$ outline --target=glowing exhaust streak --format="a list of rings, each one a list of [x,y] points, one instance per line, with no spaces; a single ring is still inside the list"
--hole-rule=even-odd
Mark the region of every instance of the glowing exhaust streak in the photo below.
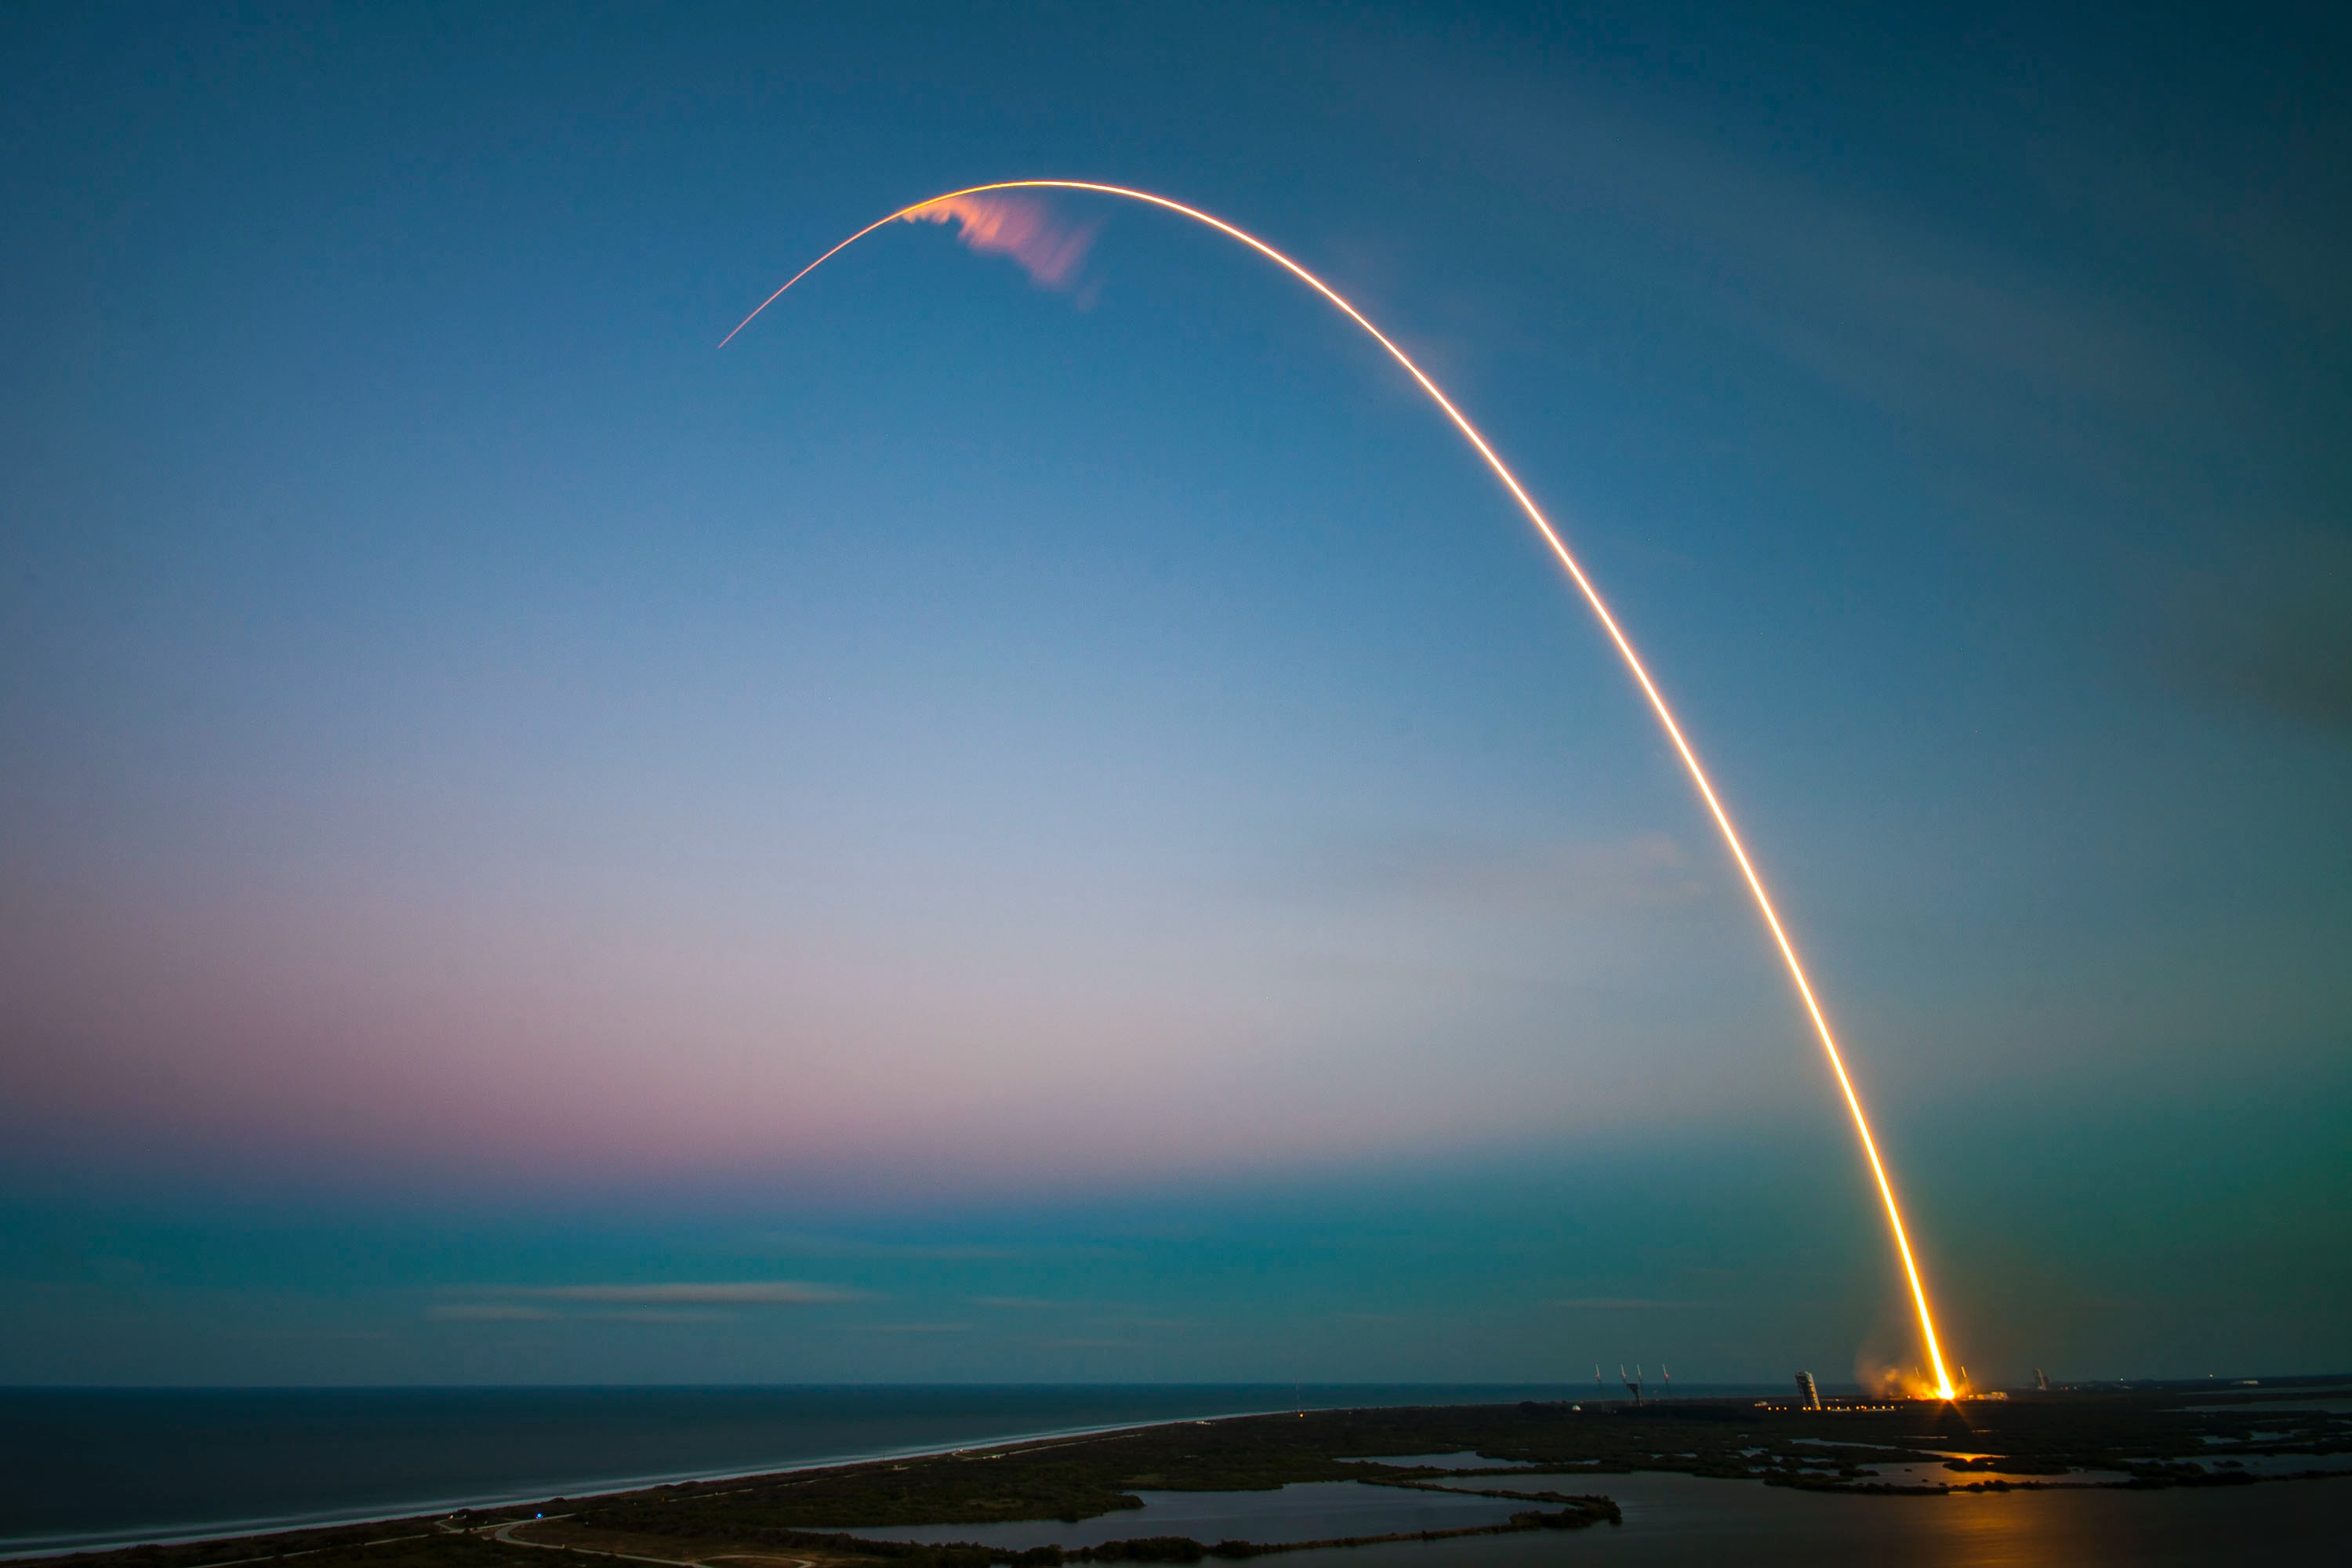
[[[1930,1362],[1937,1397],[1949,1401],[1956,1394],[1944,1364],[1926,1291],[1896,1198],[1837,1043],[1789,935],[1723,804],[1689,742],[1625,633],[1555,529],[1480,432],[1406,353],[1338,292],[1295,260],[1248,233],[1204,212],[1148,192],[1088,182],[1042,179],[1000,182],[955,191],[903,207],[848,237],[793,276],[721,341],[722,349],[770,304],[820,265],[866,235],[898,219],[915,220],[932,208],[1006,189],[1059,189],[1088,192],[1130,199],[1179,214],[1223,233],[1274,262],[1327,300],[1380,344],[1442,410],[1511,495],[1595,614],[1641,689],[1704,801],[1753,897],[1822,1047],[1872,1172],[1909,1286]]]

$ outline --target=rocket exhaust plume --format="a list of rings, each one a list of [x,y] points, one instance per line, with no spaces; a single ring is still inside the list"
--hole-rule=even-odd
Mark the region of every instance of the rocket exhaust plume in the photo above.
[[[1933,1394],[1948,1401],[1956,1395],[1943,1360],[1929,1302],[1893,1186],[1828,1020],[1775,906],[1730,817],[1688,739],[1625,632],[1558,531],[1477,428],[1402,348],[1323,279],[1261,239],[1212,215],[1152,193],[1090,182],[1039,179],[1001,182],[952,192],[899,209],[853,234],[789,279],[719,342],[721,349],[785,291],[838,252],[894,220],[959,222],[964,241],[974,248],[1013,255],[1040,283],[1057,284],[1076,264],[1085,241],[1064,261],[1069,244],[1040,211],[1024,216],[1005,215],[1006,192],[1048,190],[1089,192],[1145,204],[1192,219],[1244,245],[1295,277],[1360,327],[1402,367],[1470,445],[1510,496],[1573,584],[1612,643],[1681,761],[1742,876],[1824,1053],[1876,1186],[1913,1302],[1933,1373]]]
[[[1007,255],[1019,264],[1036,285],[1053,289],[1069,287],[1098,226],[1068,226],[1057,222],[1045,204],[1037,198],[1014,195],[964,195],[941,198],[904,213],[906,220],[958,225],[961,243],[977,253]]]

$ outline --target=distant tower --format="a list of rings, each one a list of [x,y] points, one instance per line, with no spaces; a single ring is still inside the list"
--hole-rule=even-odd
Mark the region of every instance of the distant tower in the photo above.
[[[2042,1393],[2050,1393],[2050,1384],[2045,1372],[2038,1366],[2034,1372],[2035,1381],[2037,1391]]]
[[[1637,1407],[1642,1402],[1641,1370],[1637,1364],[1633,1376],[1627,1378],[1621,1363],[1620,1376]]]
[[[1596,1363],[1595,1368],[1596,1399],[1601,1398],[1605,1394],[1605,1385],[1600,1363]]]
[[[1818,1410],[1823,1408],[1814,1376],[1809,1372],[1801,1371],[1796,1373],[1795,1380],[1800,1393],[1801,1408]]]
[[[1671,1377],[1670,1371],[1662,1363],[1661,1371],[1664,1395],[1671,1397]]]

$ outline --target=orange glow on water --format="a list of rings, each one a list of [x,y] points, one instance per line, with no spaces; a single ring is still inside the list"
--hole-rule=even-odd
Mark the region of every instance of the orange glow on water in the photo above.
[[[1611,639],[1678,755],[1748,888],[1819,1040],[1850,1115],[1884,1207],[1913,1301],[1934,1376],[1922,1380],[1924,1395],[1949,1401],[1956,1394],[1942,1357],[1928,1299],[1893,1186],[1836,1040],[1791,941],[1733,822],[1676,718],[1617,619],[1548,518],[1472,422],[1402,348],[1323,279],[1269,244],[1212,215],[1152,193],[1090,182],[1039,179],[1000,182],[955,191],[900,208],[845,238],[796,273],[750,313],[719,345],[722,348],[784,292],[843,249],[893,221],[961,221],[965,243],[1013,255],[1042,281],[1046,280],[1015,246],[1038,246],[1037,230],[1015,234],[977,200],[1012,190],[1067,190],[1094,193],[1143,203],[1196,221],[1247,247],[1293,275],[1362,329],[1409,374],[1478,454],[1556,558]]]

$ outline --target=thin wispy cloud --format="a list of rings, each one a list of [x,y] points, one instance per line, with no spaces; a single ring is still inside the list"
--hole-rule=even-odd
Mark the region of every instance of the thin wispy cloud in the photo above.
[[[897,1242],[787,1231],[761,1237],[755,1244],[759,1252],[782,1257],[927,1261],[999,1261],[1024,1256],[1022,1249],[1000,1245],[967,1243]]]
[[[1015,1310],[1040,1310],[1062,1309],[1075,1304],[1053,1300],[1011,1296],[975,1296],[969,1299],[971,1305],[988,1309]]]
[[[740,1315],[732,1309],[825,1305],[872,1300],[871,1294],[830,1284],[795,1280],[595,1283],[547,1287],[457,1288],[476,1300],[440,1302],[425,1309],[428,1320],[456,1322],[538,1322],[563,1321],[661,1322],[702,1322],[726,1321]],[[562,1308],[604,1309],[601,1310],[565,1310]]]
[[[1336,846],[1320,857],[1309,878],[1352,899],[1369,896],[1499,910],[1673,909],[1704,903],[1718,894],[1719,881],[1701,872],[1675,838],[1653,832],[1617,843],[1543,842],[1518,843],[1435,837]]]
[[[427,1308],[425,1315],[429,1321],[463,1322],[509,1322],[553,1321],[560,1316],[548,1309],[505,1301],[487,1301],[436,1304]]]
[[[1483,76],[1430,82],[1426,62],[1381,48],[1363,56],[1371,79],[1403,71],[1425,87],[1402,111],[1432,132],[1479,152],[1541,205],[1588,215],[1597,206],[1632,236],[1678,237],[1680,254],[1706,256],[1707,287],[1691,291],[1734,325],[1804,369],[1866,400],[1973,430],[1990,419],[2013,431],[2030,423],[2020,399],[2088,401],[2176,417],[2195,375],[2176,344],[2115,300],[1966,226],[1834,189],[1599,90],[1571,95],[1520,89]],[[1685,265],[1667,253],[1661,267]]]
[[[1701,1303],[1683,1300],[1638,1298],[1570,1298],[1553,1300],[1550,1304],[1562,1309],[1595,1310],[1672,1310],[1694,1307]]]
[[[1192,1325],[1187,1320],[1148,1318],[1107,1320],[1114,1327],[1141,1331],[1180,1331],[1189,1329]]]
[[[559,1301],[604,1304],[755,1306],[828,1304],[868,1300],[867,1293],[832,1285],[803,1281],[704,1281],[684,1282],[592,1284],[539,1288],[504,1292],[509,1295]]]
[[[2204,701],[2264,714],[2339,740],[2352,740],[2352,542],[2317,529],[2304,529],[2261,547],[2242,546],[2230,570],[2184,574],[2156,640],[2155,663],[2172,682]]]

